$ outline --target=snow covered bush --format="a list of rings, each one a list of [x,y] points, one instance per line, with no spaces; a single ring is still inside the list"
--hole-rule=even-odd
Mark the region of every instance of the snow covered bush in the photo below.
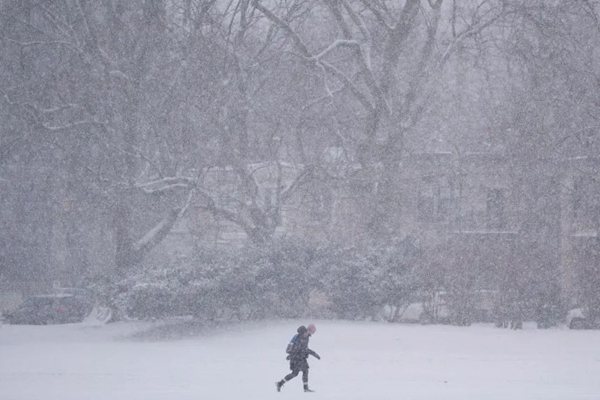
[[[161,268],[141,267],[117,283],[107,279],[96,284],[99,293],[103,293],[104,303],[117,310],[117,314],[127,318],[146,319],[186,316],[212,320],[235,319],[241,320],[274,317],[290,318],[302,316],[306,310],[312,285],[310,276],[311,264],[314,260],[313,249],[307,245],[281,240],[268,247],[249,246],[238,249],[198,249],[193,256],[179,260],[171,266]]]
[[[325,272],[322,276],[324,290],[331,303],[331,308],[340,318],[355,319],[374,319],[383,318],[391,322],[397,322],[405,309],[422,289],[424,284],[421,278],[417,273],[419,251],[412,239],[408,238],[402,241],[395,241],[383,244],[375,243],[363,249],[353,248],[332,247],[324,252],[319,262],[324,263]]]
[[[267,246],[246,246],[242,248],[197,249],[193,255],[162,268],[142,267],[117,283],[104,289],[118,315],[138,319],[148,319],[187,316],[209,320],[241,320],[271,318],[297,318],[308,314],[331,315],[346,319],[385,319],[391,322],[398,322],[404,309],[426,288],[427,280],[420,274],[419,249],[411,239],[383,244],[375,244],[363,248],[338,246],[329,244],[317,245],[280,239]],[[315,293],[322,297],[321,310],[312,309],[308,302]]]
[[[403,313],[410,304],[424,290],[426,285],[421,275],[417,274],[420,267],[420,251],[412,238],[408,237],[401,241],[396,241],[386,245],[371,247],[367,258],[381,271],[382,278],[380,284],[381,295],[383,305],[390,307],[390,313],[382,316],[390,322],[398,322]]]
[[[352,248],[345,249],[341,248],[333,248],[326,266],[327,269],[323,281],[324,290],[331,303],[331,310],[339,317],[345,319],[371,319],[377,312],[377,308],[382,305],[383,298],[380,283],[383,279],[382,270],[372,263],[356,249]]]

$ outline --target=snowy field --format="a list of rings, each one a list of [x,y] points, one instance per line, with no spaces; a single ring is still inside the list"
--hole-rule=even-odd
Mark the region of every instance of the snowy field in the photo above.
[[[600,331],[538,330],[528,326],[522,331],[501,330],[487,324],[468,328],[327,321],[292,321],[257,323],[214,329],[202,329],[186,321],[175,325],[162,325],[158,323],[127,323],[93,326],[82,324],[55,326],[0,326],[0,400],[94,400],[257,399],[304,399],[308,397],[326,400],[467,399],[539,399],[550,400],[600,399]],[[322,361],[310,358],[310,385],[317,393],[303,393],[300,376],[287,384],[281,393],[276,393],[274,383],[288,373],[284,349],[299,324],[315,322],[318,329],[309,346],[321,354]]]

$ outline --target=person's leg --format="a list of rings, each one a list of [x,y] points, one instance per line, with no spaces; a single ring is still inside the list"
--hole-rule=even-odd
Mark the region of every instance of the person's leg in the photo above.
[[[304,390],[306,392],[312,391],[309,389],[308,382],[308,374],[309,370],[308,366],[305,366],[302,370],[303,376],[302,374],[302,378]]]
[[[291,373],[284,377],[284,379],[286,382],[294,378],[299,374],[300,370],[296,369],[294,369]]]
[[[280,391],[283,385],[288,381],[294,378],[299,374],[300,370],[296,368],[294,368],[291,373],[287,375],[281,380],[277,382],[276,383],[277,390]]]

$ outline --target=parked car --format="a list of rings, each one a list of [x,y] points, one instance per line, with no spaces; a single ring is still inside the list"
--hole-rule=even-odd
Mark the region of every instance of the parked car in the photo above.
[[[55,324],[74,323],[81,322],[92,310],[93,304],[89,297],[82,294],[60,293],[58,294],[47,294],[28,297],[17,309],[12,312],[4,314],[4,322],[10,324],[27,324],[36,325]]]

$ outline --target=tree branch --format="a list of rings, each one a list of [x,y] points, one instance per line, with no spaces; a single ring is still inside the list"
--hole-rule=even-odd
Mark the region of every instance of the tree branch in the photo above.
[[[143,190],[147,193],[153,193],[167,191],[176,188],[192,188],[196,187],[196,183],[193,179],[186,177],[168,177],[161,179],[143,183],[139,183],[135,185],[135,187]],[[151,187],[158,187],[159,188],[153,189]]]
[[[373,0],[361,0],[364,6],[374,15],[376,19],[388,32],[393,30],[391,29],[393,29],[391,25],[385,20],[384,15],[381,11],[376,8],[375,7]]]
[[[140,259],[164,239],[170,232],[182,213],[182,208],[173,208],[166,217],[153,228],[141,239],[133,245],[133,250],[137,259]]]
[[[375,108],[368,99],[352,81],[347,75],[334,66],[324,61],[319,62],[323,67],[324,69],[331,73],[343,82],[351,91],[365,109],[371,114],[375,112]]]
[[[355,41],[351,40],[340,40],[335,42],[317,56],[313,56],[298,34],[288,24],[262,5],[260,4],[259,0],[253,0],[252,3],[254,7],[260,11],[270,20],[286,31],[292,38],[294,42],[307,62],[316,67],[322,68],[335,76],[343,82],[351,91],[356,97],[364,108],[371,114],[375,113],[375,108],[368,99],[352,81],[349,77],[333,65],[322,60],[322,57],[329,53],[334,49],[341,46],[355,47],[364,71],[366,71],[367,83],[375,98],[381,103],[383,96],[368,66],[368,62],[363,59],[360,46],[354,46]]]
[[[289,186],[281,191],[280,196],[282,203],[286,203],[300,186],[301,186],[311,179],[312,179],[314,171],[314,166],[310,165],[311,166],[306,166],[303,170]]]
[[[444,65],[451,55],[461,42],[479,33],[496,22],[499,19],[505,15],[505,3],[502,3],[502,8],[497,14],[486,21],[480,22],[467,28],[461,33],[457,35],[455,39],[449,44],[437,63],[437,67],[440,68]]]
[[[270,20],[275,23],[287,32],[292,38],[294,42],[305,58],[310,58],[311,54],[307,47],[297,33],[284,21],[278,17],[268,9],[261,4],[259,0],[252,0],[252,5],[262,13]]]
[[[310,60],[318,61],[339,47],[348,47],[352,48],[356,50],[360,47],[357,41],[353,40],[339,39],[336,40],[326,48],[318,54],[307,58]]]

